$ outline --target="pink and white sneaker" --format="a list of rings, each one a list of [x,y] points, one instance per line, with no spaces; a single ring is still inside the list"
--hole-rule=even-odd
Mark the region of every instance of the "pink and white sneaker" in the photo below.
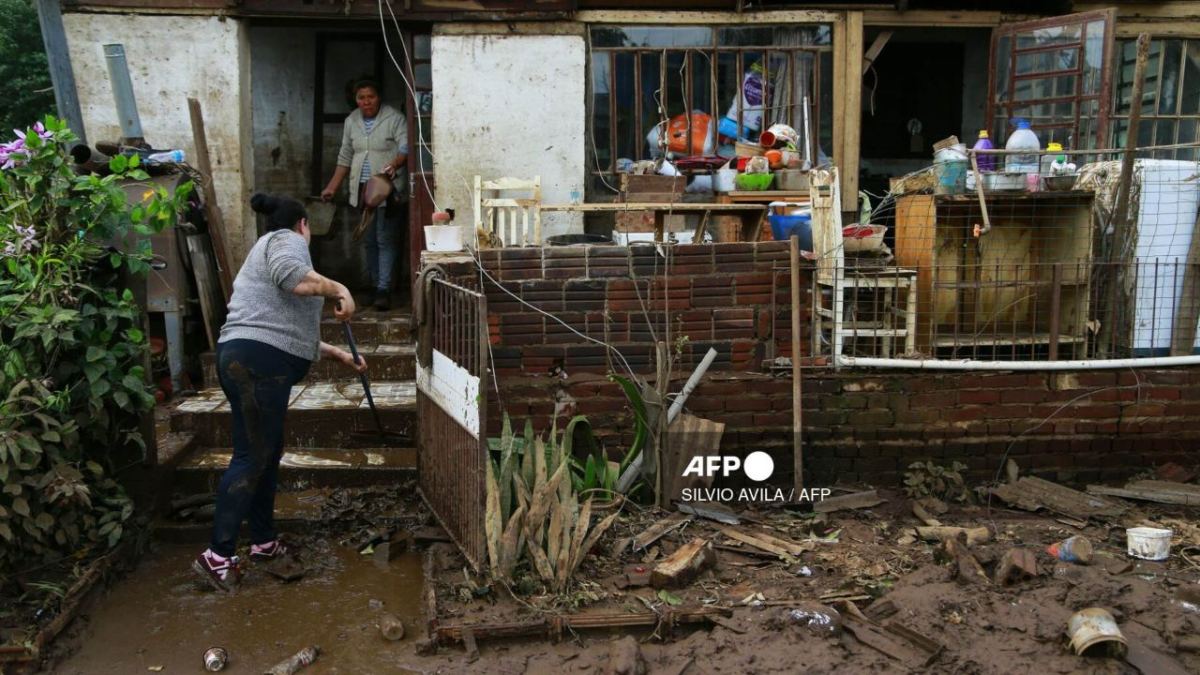
[[[241,579],[240,560],[236,555],[226,558],[213,553],[210,549],[199,555],[192,563],[192,569],[200,576],[203,581],[217,590],[230,593],[235,590]]]
[[[261,544],[253,544],[251,547],[249,557],[252,562],[268,562],[282,558],[287,555],[288,551],[287,547],[278,539]]]

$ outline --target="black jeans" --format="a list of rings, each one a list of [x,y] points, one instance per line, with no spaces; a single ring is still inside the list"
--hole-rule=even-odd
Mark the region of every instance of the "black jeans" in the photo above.
[[[218,344],[217,353],[218,378],[232,411],[233,454],[230,464],[219,482],[210,549],[225,558],[234,554],[241,522],[248,518],[252,543],[261,544],[276,539],[273,514],[279,466],[282,454],[284,421],[292,387],[306,376],[311,362],[257,341],[238,339]]]

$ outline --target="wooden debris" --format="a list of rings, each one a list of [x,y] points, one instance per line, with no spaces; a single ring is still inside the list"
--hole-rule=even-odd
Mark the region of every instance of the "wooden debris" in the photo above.
[[[731,525],[738,525],[741,521],[738,515],[728,508],[716,503],[708,502],[701,502],[689,503],[681,502],[676,505],[680,512],[693,515],[720,523]]]
[[[405,632],[405,628],[403,622],[391,613],[384,613],[379,617],[378,627],[382,636],[389,641],[397,641],[403,639]]]
[[[465,630],[470,629],[474,640],[481,640],[526,637],[545,637],[552,640],[559,640],[569,631],[574,632],[590,629],[616,629],[666,627],[702,623],[709,624],[715,616],[731,616],[732,610],[724,607],[676,608],[664,606],[652,611],[633,612],[617,611],[587,611],[574,614],[508,623],[457,625],[437,625],[434,631],[435,643],[463,643]]]
[[[1200,653],[1200,635],[1183,635],[1177,637],[1177,641],[1175,646],[1178,651],[1194,653]]]
[[[1035,554],[1031,550],[1022,548],[1011,548],[1005,552],[995,570],[994,581],[997,585],[1005,586],[1038,577],[1038,568]]]
[[[731,528],[720,528],[721,533],[727,537],[781,557],[790,558],[811,550],[812,546],[808,544],[803,544],[782,539],[760,532],[756,532],[752,534]]]
[[[955,562],[957,566],[957,578],[961,581],[969,583],[976,583],[986,585],[990,583],[988,578],[981,565],[967,546],[965,533],[955,537],[945,538],[944,543],[945,551]]]
[[[626,635],[612,644],[607,665],[604,671],[609,675],[646,675],[646,664],[638,643],[634,637]]]
[[[1187,675],[1190,671],[1185,668],[1172,656],[1146,646],[1137,640],[1129,640],[1125,660],[1139,670],[1144,675]]]
[[[1096,555],[1096,561],[1108,571],[1111,575],[1119,575],[1132,570],[1134,566],[1133,562],[1125,558],[1120,558],[1106,554],[1101,553]]]
[[[880,622],[896,614],[900,610],[891,599],[887,597],[883,597],[878,599],[866,608],[864,614],[873,621]]]
[[[814,513],[827,513],[850,509],[868,508],[886,502],[878,494],[876,490],[871,490],[833,497],[815,502],[813,506]]]
[[[966,528],[960,527],[941,526],[937,527],[919,527],[915,528],[921,538],[928,541],[938,541],[957,537],[961,533],[966,535],[966,543],[971,546],[977,545],[989,541],[991,536],[990,531],[985,527]]]
[[[1014,483],[999,486],[990,489],[990,493],[1015,508],[1035,512],[1043,509],[1072,518],[1086,520],[1093,517],[1118,517],[1127,510],[1124,505],[1098,496],[1071,489],[1046,480],[1026,475]]]
[[[633,552],[637,553],[648,549],[650,545],[657,541],[670,532],[681,527],[692,520],[691,516],[675,513],[663,519],[658,521],[641,533],[633,538],[631,542]]]
[[[1129,483],[1123,488],[1119,488],[1097,485],[1089,485],[1087,489],[1089,494],[1119,497],[1150,502],[1194,506],[1200,505],[1200,486],[1166,481],[1142,480]]]
[[[862,643],[898,661],[909,669],[920,671],[928,667],[941,651],[941,646],[934,641],[896,622],[889,622],[886,627],[882,627],[868,620],[860,613],[843,615],[843,627]]]
[[[677,550],[657,565],[651,575],[651,586],[655,588],[680,588],[689,584],[704,571],[716,564],[716,554],[710,541],[700,538],[695,538]]]
[[[734,623],[730,620],[722,617],[715,617],[711,620],[713,624],[723,627],[737,634],[745,634],[748,630]]]
[[[720,445],[726,424],[681,413],[669,424],[668,431],[670,441],[666,444],[662,458],[663,495],[661,503],[669,503],[683,498],[685,488],[693,490],[710,487],[713,480],[713,475],[683,475],[685,469],[694,458],[720,454]]]
[[[914,502],[912,505],[913,514],[928,527],[941,527],[941,522],[932,517],[924,507],[918,502]]]
[[[1087,521],[1064,517],[1055,518],[1055,521],[1077,529],[1082,529],[1087,526]]]

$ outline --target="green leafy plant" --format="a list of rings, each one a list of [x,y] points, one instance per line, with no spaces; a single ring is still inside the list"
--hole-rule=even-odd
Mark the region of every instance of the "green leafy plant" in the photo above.
[[[904,490],[910,498],[934,497],[948,501],[965,502],[970,499],[970,492],[966,486],[961,472],[968,467],[956,461],[948,468],[930,462],[916,462],[910,465],[904,479]]]
[[[174,222],[190,193],[190,183],[172,194],[150,184],[136,157],[113,157],[109,175],[76,175],[66,153],[74,137],[61,121],[48,117],[9,143],[0,144],[0,393],[0,506],[0,586],[25,564],[71,556],[81,557],[117,545],[134,506],[113,478],[113,451],[143,447],[137,419],[154,405],[143,367],[147,346],[142,313],[127,285],[150,268],[149,235]]]

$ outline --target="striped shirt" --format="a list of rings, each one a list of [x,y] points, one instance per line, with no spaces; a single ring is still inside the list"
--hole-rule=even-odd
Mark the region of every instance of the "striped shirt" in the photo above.
[[[372,175],[371,170],[369,157],[364,161],[359,183],[364,183],[368,181]],[[363,122],[367,135],[371,133],[376,120],[374,117],[370,118],[363,117]]]

